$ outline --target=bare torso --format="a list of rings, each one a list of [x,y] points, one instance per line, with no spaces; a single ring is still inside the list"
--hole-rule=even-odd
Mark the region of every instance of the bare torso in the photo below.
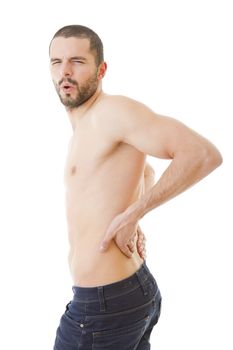
[[[220,153],[210,142],[175,119],[157,114],[141,103],[118,96],[108,96],[102,93],[102,82],[107,66],[104,61],[97,66],[97,61],[102,59],[95,49],[91,48],[90,41],[87,37],[65,36],[59,34],[53,38],[50,47],[50,65],[53,82],[61,101],[65,105],[74,130],[71,140],[65,169],[66,207],[70,247],[69,262],[74,284],[81,286],[97,286],[118,281],[134,273],[143,262],[136,249],[131,259],[124,255],[112,239],[109,249],[104,252],[99,251],[104,237],[106,242],[106,231],[114,218],[121,217],[124,227],[115,226],[120,233],[110,232],[116,239],[121,235],[127,239],[123,247],[132,250],[131,243],[138,220],[151,210],[156,208],[196,183],[221,164],[222,159]],[[155,188],[138,201],[144,190],[145,155],[173,160],[156,184]],[[125,231],[131,225],[131,232]],[[107,235],[108,243],[112,235]],[[136,205],[130,205],[136,201]]]
[[[104,254],[100,250],[100,244],[108,226],[113,218],[118,214],[123,211],[143,193],[143,176],[145,161],[145,155],[130,145],[122,142],[117,142],[108,131],[110,126],[102,123],[101,112],[105,107],[105,103],[100,102],[100,107],[94,108],[78,122],[70,141],[65,171],[66,199],[66,209],[70,247],[69,258],[69,265],[74,285],[85,286],[97,286],[116,282],[133,274],[143,263],[136,249],[131,259],[126,257],[113,241],[109,249]],[[112,109],[108,108],[110,114]]]

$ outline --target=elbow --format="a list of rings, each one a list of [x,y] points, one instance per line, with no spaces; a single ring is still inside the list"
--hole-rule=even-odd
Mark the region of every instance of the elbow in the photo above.
[[[215,163],[215,167],[217,167],[221,165],[223,161],[223,158],[220,152],[218,151],[217,151],[214,158]]]
[[[210,173],[222,164],[223,160],[221,153],[217,150],[215,146],[213,146],[206,148],[202,153],[202,159],[203,169],[206,174]]]

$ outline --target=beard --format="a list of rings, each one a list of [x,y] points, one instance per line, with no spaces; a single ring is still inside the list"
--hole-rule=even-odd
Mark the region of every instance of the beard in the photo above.
[[[93,96],[97,89],[98,85],[98,83],[97,74],[95,73],[94,75],[89,78],[86,82],[81,85],[80,85],[74,80],[70,78],[62,79],[57,85],[55,82],[55,87],[61,102],[66,107],[70,109],[73,109],[78,107],[84,103],[91,97]],[[77,91],[76,92],[76,96],[72,97],[70,93],[66,93],[62,95],[60,92],[60,85],[65,81],[66,81],[75,86]]]

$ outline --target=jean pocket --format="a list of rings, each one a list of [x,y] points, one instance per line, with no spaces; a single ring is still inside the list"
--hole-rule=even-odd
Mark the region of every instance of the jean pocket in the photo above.
[[[151,301],[145,305],[135,308],[126,312],[122,312],[113,314],[108,314],[98,319],[96,317],[93,326],[93,330],[92,334],[93,340],[93,350],[108,349],[114,350],[125,349],[125,345],[127,344],[127,349],[136,349],[136,347],[148,326],[149,323],[154,312],[154,308],[153,301]]]
[[[84,325],[80,320],[80,322],[75,320],[70,317],[66,313],[62,315],[59,326],[57,330],[57,342],[59,342],[63,344],[63,346],[72,345],[77,345],[78,342],[82,334],[82,331],[84,327]]]
[[[146,328],[148,321],[150,317],[149,314],[142,319],[138,321],[124,327],[93,332],[93,343],[92,350],[100,350],[109,349],[114,350],[125,349],[125,345],[127,344],[127,349],[135,349],[141,338]]]

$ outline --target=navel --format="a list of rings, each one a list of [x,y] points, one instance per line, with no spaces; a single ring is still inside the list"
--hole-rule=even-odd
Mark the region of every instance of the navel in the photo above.
[[[71,175],[74,175],[76,172],[76,166],[73,166],[71,169]]]

